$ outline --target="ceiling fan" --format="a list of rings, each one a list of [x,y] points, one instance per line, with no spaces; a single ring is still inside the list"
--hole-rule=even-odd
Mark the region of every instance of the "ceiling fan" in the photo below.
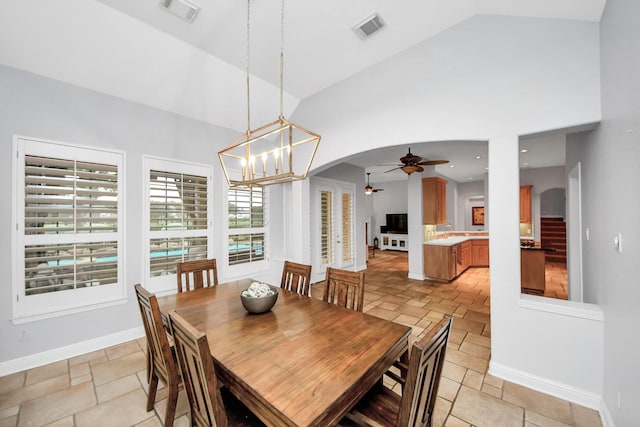
[[[434,165],[445,164],[449,162],[448,160],[422,160],[423,157],[412,154],[409,147],[408,153],[404,156],[398,160],[402,163],[397,165],[397,167],[384,172],[390,172],[395,170],[400,169],[409,175],[414,172],[423,172],[424,170],[423,166],[429,166]]]
[[[368,195],[369,195],[375,192],[384,191],[384,189],[377,189],[373,188],[370,184],[369,179],[370,172],[367,172],[367,185],[365,188],[365,194]]]

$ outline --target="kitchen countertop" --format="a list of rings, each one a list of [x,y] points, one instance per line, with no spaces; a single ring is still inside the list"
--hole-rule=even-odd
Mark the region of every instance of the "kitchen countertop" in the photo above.
[[[531,247],[521,246],[520,248],[523,250],[536,250],[549,251],[553,252],[557,250],[556,249],[552,247]]]
[[[451,236],[446,238],[442,238],[425,241],[423,245],[446,246],[453,246],[469,240],[487,240],[489,237],[485,235],[467,235],[463,236]]]

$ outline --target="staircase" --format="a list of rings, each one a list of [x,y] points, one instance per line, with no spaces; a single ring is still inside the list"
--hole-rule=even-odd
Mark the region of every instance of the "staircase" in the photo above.
[[[563,218],[549,217],[543,217],[541,220],[541,243],[542,247],[550,247],[557,250],[554,252],[546,252],[546,262],[556,262],[566,264],[566,224]]]

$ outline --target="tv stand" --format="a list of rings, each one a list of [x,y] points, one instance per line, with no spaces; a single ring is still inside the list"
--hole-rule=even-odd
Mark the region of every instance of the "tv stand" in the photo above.
[[[391,250],[408,251],[408,234],[382,233],[381,235],[380,250]]]

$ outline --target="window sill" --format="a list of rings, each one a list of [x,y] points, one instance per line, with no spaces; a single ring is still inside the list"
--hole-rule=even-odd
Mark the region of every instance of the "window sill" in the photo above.
[[[571,317],[604,322],[604,316],[602,310],[598,305],[550,298],[546,297],[525,294],[521,294],[518,303],[518,307],[557,314]]]
[[[48,319],[70,315],[104,308],[124,304],[129,300],[125,297],[90,305],[59,310],[52,312],[19,316],[16,316],[11,319],[13,324],[17,325]]]

